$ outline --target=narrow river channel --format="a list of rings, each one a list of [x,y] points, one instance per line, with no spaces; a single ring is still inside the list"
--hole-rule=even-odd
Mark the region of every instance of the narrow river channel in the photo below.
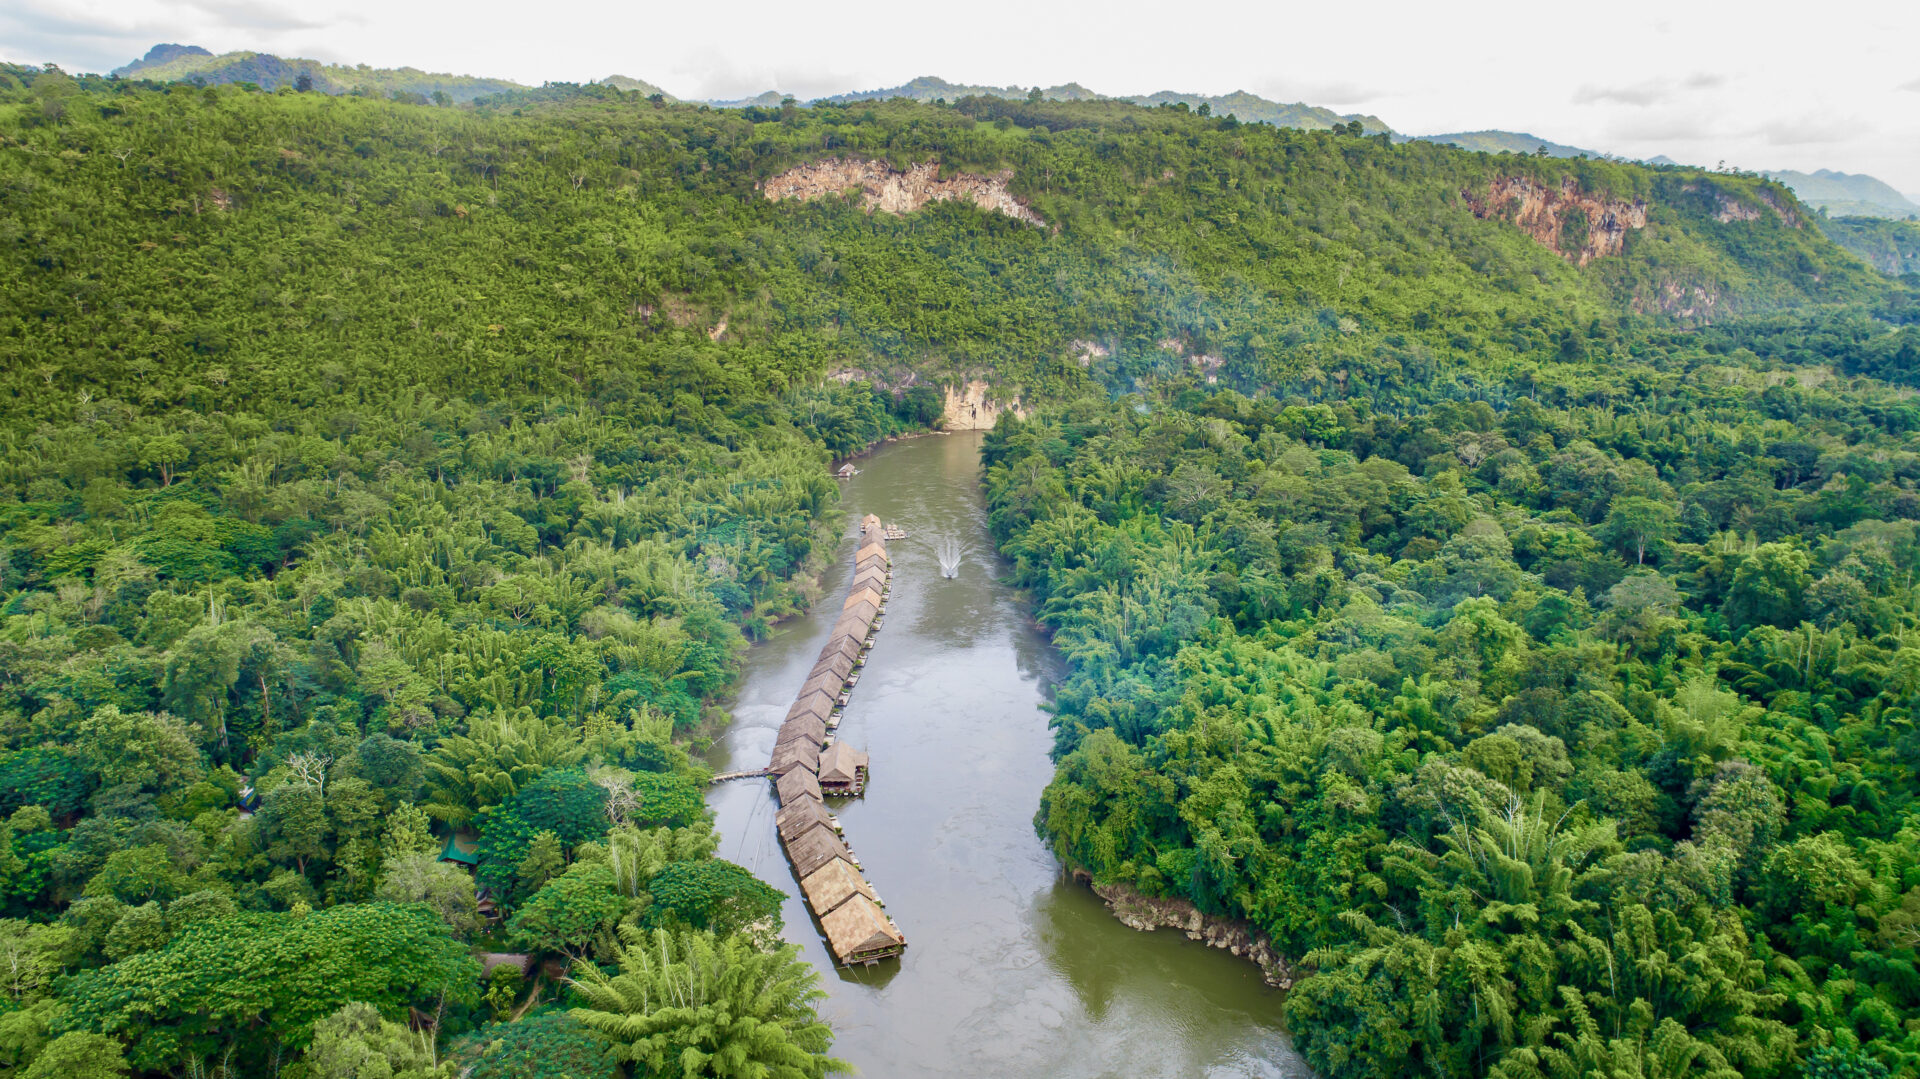
[[[888,612],[838,734],[871,754],[871,781],[863,799],[830,802],[877,892],[910,943],[903,959],[853,971],[835,968],[775,839],[775,797],[764,779],[718,784],[709,796],[723,840],[720,852],[786,892],[785,934],[820,971],[829,997],[821,1007],[837,1034],[833,1052],[871,1079],[925,1077],[1288,1077],[1309,1075],[1281,1028],[1281,994],[1265,988],[1254,965],[1171,932],[1137,933],[1116,922],[1090,890],[1068,881],[1033,829],[1032,818],[1051,771],[1045,702],[1060,661],[1032,627],[986,534],[977,433],[901,441],[857,463],[862,471],[844,487],[848,539],[823,582],[824,598],[815,614],[788,622],[750,654],[728,733],[708,754],[717,770],[764,766],[778,726],[830,629],[848,580],[853,522],[867,512],[909,530],[910,537],[890,544],[895,567]],[[957,579],[942,578],[933,545],[940,536],[958,537],[968,548]]]

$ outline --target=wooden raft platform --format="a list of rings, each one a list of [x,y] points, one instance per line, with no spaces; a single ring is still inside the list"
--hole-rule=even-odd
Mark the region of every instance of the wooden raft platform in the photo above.
[[[779,836],[808,904],[839,963],[869,965],[900,953],[907,944],[902,933],[882,909],[877,894],[864,876],[858,859],[844,841],[837,820],[824,811],[823,797],[862,795],[868,778],[868,755],[833,740],[834,730],[879,626],[891,585],[885,531],[878,516],[868,515],[861,522],[854,577],[841,614],[778,733],[769,765],[762,773],[738,773],[716,779],[763,773],[774,778],[780,803]]]

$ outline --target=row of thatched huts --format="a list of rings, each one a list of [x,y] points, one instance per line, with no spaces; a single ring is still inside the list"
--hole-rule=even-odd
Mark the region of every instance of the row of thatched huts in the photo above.
[[[873,963],[903,951],[906,940],[888,916],[844,839],[837,821],[823,806],[826,796],[856,796],[863,793],[868,774],[868,755],[834,739],[833,733],[865,661],[889,594],[890,564],[880,519],[870,514],[862,520],[853,583],[830,636],[779,731],[767,773],[775,778],[780,807],[777,822],[780,840],[800,882],[804,898],[821,925],[839,963]]]

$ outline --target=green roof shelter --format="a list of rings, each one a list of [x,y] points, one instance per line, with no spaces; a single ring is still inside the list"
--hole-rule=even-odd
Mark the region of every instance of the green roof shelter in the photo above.
[[[449,837],[439,857],[441,861],[453,862],[469,868],[476,867],[479,861],[477,851],[477,837],[469,833],[455,833]]]

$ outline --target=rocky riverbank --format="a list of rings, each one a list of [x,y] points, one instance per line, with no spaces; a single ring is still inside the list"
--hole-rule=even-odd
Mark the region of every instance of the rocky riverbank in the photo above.
[[[1103,899],[1118,921],[1137,931],[1150,932],[1164,927],[1184,932],[1188,938],[1248,959],[1259,966],[1268,985],[1283,990],[1291,988],[1295,974],[1293,964],[1276,952],[1267,938],[1246,921],[1207,916],[1185,900],[1145,896],[1126,885],[1093,883],[1085,872],[1075,871],[1075,880],[1090,884],[1094,892]]]

